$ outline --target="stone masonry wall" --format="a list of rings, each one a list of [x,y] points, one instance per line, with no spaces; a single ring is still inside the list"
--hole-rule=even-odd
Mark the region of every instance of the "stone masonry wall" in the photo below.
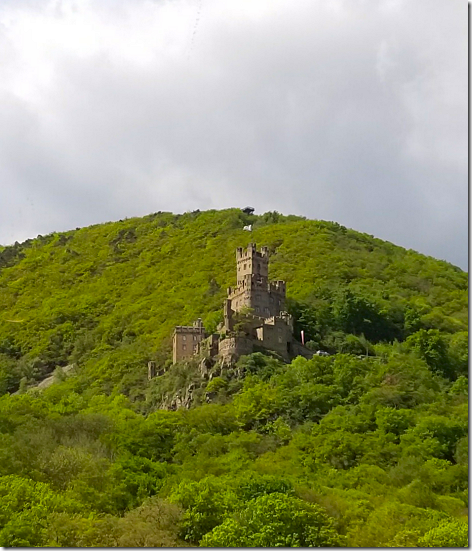
[[[219,342],[219,354],[223,360],[231,360],[233,357],[238,356],[250,354],[253,352],[253,341],[247,337],[239,336],[234,337],[229,337],[224,339]]]

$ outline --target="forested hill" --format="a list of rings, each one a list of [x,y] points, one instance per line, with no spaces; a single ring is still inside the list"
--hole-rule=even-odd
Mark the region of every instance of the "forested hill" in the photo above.
[[[467,381],[468,349],[467,274],[455,266],[332,223],[270,213],[258,216],[231,209],[182,214],[161,213],[44,236],[0,249],[0,517],[0,546],[125,546],[194,545],[215,546],[403,546],[466,545],[467,467]],[[270,248],[269,278],[287,281],[288,310],[294,315],[296,334],[303,328],[310,348],[327,350],[332,356],[298,359],[287,365],[270,355],[254,354],[238,361],[239,378],[228,374],[203,381],[192,362],[170,367],[172,327],[202,317],[206,329],[213,332],[221,319],[226,288],[235,283],[235,249],[251,242]],[[163,397],[185,391],[190,382],[196,389],[191,411],[163,411]],[[168,372],[148,382],[147,363],[151,359]],[[38,382],[54,373],[54,385],[38,389]],[[253,232],[242,230],[251,223]]]
[[[49,235],[6,248],[0,254],[0,389],[16,390],[22,376],[30,380],[43,377],[57,366],[72,363],[84,364],[96,384],[111,378],[114,384],[145,374],[144,360],[169,351],[170,336],[174,325],[190,323],[200,316],[209,329],[218,321],[227,287],[235,283],[235,248],[253,242],[270,247],[270,278],[285,280],[293,314],[306,305],[304,325],[309,337],[331,350],[349,350],[344,334],[363,334],[371,341],[403,339],[414,329],[439,329],[450,342],[452,334],[467,330],[467,274],[454,266],[351,230],[334,223],[314,221],[271,213],[249,217],[236,209],[222,211],[195,212],[182,215],[163,213]],[[242,231],[243,226],[252,223],[253,232]]]

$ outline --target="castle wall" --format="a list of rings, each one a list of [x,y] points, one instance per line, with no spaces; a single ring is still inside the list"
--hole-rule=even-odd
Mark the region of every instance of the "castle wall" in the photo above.
[[[251,291],[245,286],[243,287],[231,289],[228,299],[230,300],[231,308],[234,312],[238,312],[246,307],[251,309]]]
[[[253,350],[253,343],[252,339],[246,337],[240,336],[234,336],[220,340],[218,353],[223,360],[231,360],[242,355],[252,354]]]
[[[205,338],[200,342],[199,349],[200,354],[204,357],[208,358],[216,356],[218,354],[219,334],[212,334]]]
[[[255,244],[250,244],[246,249],[238,248],[236,252],[237,276],[237,284],[236,288],[228,289],[228,297],[231,301],[231,308],[236,312],[240,311],[244,308],[250,308],[254,310],[254,314],[261,317],[267,317],[275,313],[275,309],[278,305],[279,299],[270,298],[270,286],[268,280],[268,272],[269,256],[267,247],[262,247],[260,252],[256,250]]]
[[[313,351],[310,350],[303,345],[297,341],[294,340],[292,344],[292,356],[297,357],[295,356],[300,356],[304,357],[308,359],[312,358],[314,355]]]
[[[263,289],[257,287],[253,290],[251,298],[251,306],[254,310],[254,314],[265,318],[277,316],[284,307],[285,303],[285,292],[271,285]]]
[[[256,329],[257,338],[262,346],[277,353],[286,360],[288,360],[291,353],[292,339],[292,331],[291,326],[286,324],[285,320],[279,317],[273,317],[266,320],[262,326]]]
[[[245,307],[253,309],[256,316],[263,317],[265,318],[277,315],[285,308],[285,296],[278,292],[270,292],[266,289],[263,289],[255,287],[248,291],[244,289],[239,291],[235,290],[230,294],[231,306],[232,310],[236,312],[240,311]]]
[[[231,302],[231,309],[236,312],[240,311],[245,307],[253,309],[255,315],[265,318],[278,315],[285,308],[285,282],[281,281],[271,282],[261,281],[256,274],[251,276],[245,276],[240,285],[235,288],[228,288],[228,297]]]

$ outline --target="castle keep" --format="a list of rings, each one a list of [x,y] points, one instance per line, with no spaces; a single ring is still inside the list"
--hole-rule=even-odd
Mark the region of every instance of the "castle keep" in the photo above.
[[[284,281],[268,281],[269,253],[267,247],[263,247],[257,252],[255,244],[251,244],[245,249],[239,247],[236,251],[236,269],[237,277],[236,286],[228,288],[227,297],[224,303],[224,321],[218,328],[218,333],[210,335],[205,334],[201,319],[197,320],[192,326],[176,326],[173,336],[173,362],[188,359],[194,356],[218,358],[225,363],[234,363],[239,356],[249,354],[261,348],[275,352],[287,361],[298,355],[311,357],[312,353],[293,338],[293,319],[285,310],[286,285]]]
[[[238,312],[245,308],[253,309],[255,315],[262,318],[276,316],[283,310],[285,303],[285,281],[268,282],[268,270],[269,256],[268,249],[264,246],[259,253],[253,243],[245,250],[239,247],[236,252],[237,276],[237,287],[229,288],[227,302],[234,312]]]

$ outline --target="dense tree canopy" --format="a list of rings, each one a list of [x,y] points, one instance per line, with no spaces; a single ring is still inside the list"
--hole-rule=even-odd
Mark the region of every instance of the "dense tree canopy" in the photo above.
[[[468,463],[468,385],[467,274],[450,265],[334,224],[271,213],[255,217],[233,209],[175,215],[163,213],[51,235],[0,249],[0,546],[124,547],[183,546],[256,547],[288,546],[413,547],[467,547]],[[170,366],[170,336],[173,325],[189,323],[201,315],[208,330],[217,329],[226,287],[234,283],[234,249],[251,241],[270,247],[270,277],[287,280],[288,308],[294,317],[296,337],[303,329],[310,348],[330,352],[330,356],[298,357],[289,364],[264,351],[241,357],[236,366],[208,380],[202,377],[196,361]],[[164,408],[172,397],[193,385],[192,407],[170,411]],[[154,360],[161,375],[148,382],[147,361]],[[251,222],[253,235],[241,228]]]

